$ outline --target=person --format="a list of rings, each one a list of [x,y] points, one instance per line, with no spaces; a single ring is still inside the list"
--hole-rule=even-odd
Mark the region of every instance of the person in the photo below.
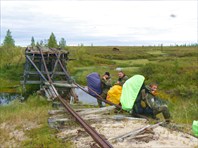
[[[154,83],[147,86],[143,85],[137,98],[134,106],[133,111],[138,114],[150,115],[153,119],[159,119],[156,116],[157,114],[162,113],[164,117],[166,122],[170,122],[170,114],[167,106],[161,99],[156,97],[158,85]]]
[[[99,95],[104,99],[106,99],[108,90],[109,90],[111,86],[112,86],[111,81],[110,73],[109,72],[105,72],[101,79],[101,81],[102,93]],[[102,101],[101,100],[97,100],[98,102],[99,107],[102,107]]]
[[[115,83],[118,85],[123,86],[123,85],[128,78],[123,71],[119,71],[118,73],[118,77],[119,77],[117,82]]]

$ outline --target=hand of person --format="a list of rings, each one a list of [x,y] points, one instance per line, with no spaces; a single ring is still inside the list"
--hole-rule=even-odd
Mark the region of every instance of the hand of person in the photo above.
[[[107,77],[103,76],[103,79],[106,80],[106,78]]]
[[[120,81],[117,81],[116,84],[120,84]]]

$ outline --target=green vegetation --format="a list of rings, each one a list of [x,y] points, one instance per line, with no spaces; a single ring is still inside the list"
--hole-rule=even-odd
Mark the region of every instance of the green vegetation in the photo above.
[[[64,38],[60,38],[62,39],[59,41],[59,47],[63,49],[66,47],[66,40]]]
[[[31,95],[27,100],[27,101],[20,103],[22,102],[15,101],[8,106],[1,106],[0,109],[0,132],[1,130],[0,138],[0,142],[1,144],[6,146],[6,143],[5,142],[14,138],[15,142],[10,145],[10,142],[8,146],[15,147],[68,147],[72,146],[72,143],[63,141],[54,136],[55,135],[57,131],[49,128],[48,123],[47,125],[48,111],[50,109],[52,109],[52,104],[47,101],[46,98],[39,96],[35,95]],[[16,131],[22,135],[23,135],[23,140],[21,140],[16,136],[20,136],[21,135],[17,135],[14,137],[10,136],[12,135],[10,134]],[[5,126],[4,128],[1,126]]]
[[[58,47],[55,35],[53,34],[55,33],[51,33],[50,37],[48,41],[48,47],[53,48],[54,48]]]
[[[64,49],[66,49],[66,40],[62,37],[59,42],[59,43],[57,42],[56,37],[53,32],[52,32],[49,38],[50,39],[46,39],[38,41],[35,43],[35,40],[33,36],[32,35],[30,46],[34,47],[35,46],[40,46],[54,48],[59,48],[57,47]]]
[[[198,85],[197,82],[198,74],[197,55],[198,57],[197,47],[116,47],[120,49],[118,52],[112,51],[112,47],[88,47],[82,46],[84,47],[68,47],[70,54],[70,58],[77,59],[69,61],[68,66],[70,74],[75,80],[78,83],[82,85],[86,85],[86,76],[92,72],[97,72],[102,75],[106,71],[110,72],[113,81],[117,82],[117,73],[116,68],[120,67],[130,77],[136,74],[143,74],[146,78],[145,83],[155,82],[159,83],[159,96],[167,101],[174,122],[179,123],[185,123],[191,125],[193,120],[197,120],[198,106],[197,89]],[[47,102],[44,98],[36,95],[32,95],[23,102],[14,102],[10,105],[6,106],[0,106],[0,134],[0,144],[14,139],[16,145],[27,147],[68,147],[73,144],[69,141],[67,142],[61,141],[54,136],[56,131],[49,128],[47,124],[47,110],[51,108],[51,103]],[[0,48],[0,60],[1,58],[0,67],[0,92],[21,92],[19,87],[21,78],[23,75],[23,65],[25,60],[24,55],[24,48],[16,47],[1,47]],[[9,136],[11,132],[17,130],[23,132],[26,138],[22,141]],[[27,130],[27,126],[33,127]]]
[[[15,42],[13,38],[12,37],[11,32],[8,28],[8,32],[7,30],[6,35],[3,42],[3,46],[8,48],[15,47]]]
[[[32,35],[31,42],[31,46],[34,47],[35,45],[35,41],[33,36]]]
[[[22,142],[22,145],[25,147],[48,147],[53,148],[57,147],[66,148],[72,147],[72,142],[65,142],[60,139],[58,139],[55,135],[56,131],[51,129],[49,129],[48,124],[47,126],[47,122],[46,125],[44,125],[39,128],[32,129],[30,132],[28,130],[27,134],[29,138],[30,136],[30,139]]]
[[[0,46],[0,61],[1,59],[0,66],[0,82],[1,80],[0,87],[0,91],[3,92],[8,92],[12,91],[17,92],[20,90],[15,87],[20,85],[20,80],[22,79],[23,73],[23,64],[25,60],[24,55],[24,49],[19,47],[12,47],[10,48],[2,46],[1,48]],[[12,90],[10,89],[13,88]]]
[[[173,118],[173,122],[192,124],[192,120],[197,120],[198,107],[198,94],[197,89],[198,71],[197,58],[198,54],[197,47],[194,46],[190,47],[123,47],[116,47],[121,50],[118,52],[112,51],[113,47],[107,46],[109,47],[69,47],[70,55],[71,57],[77,59],[74,61],[70,61],[68,65],[71,74],[77,82],[86,85],[86,75],[92,72],[97,72],[102,75],[106,71],[110,71],[113,81],[117,81],[117,73],[116,68],[121,67],[124,72],[130,77],[136,74],[140,74],[144,75],[146,79],[144,83],[148,84],[152,82],[157,82],[159,85],[159,96],[164,99],[168,101],[169,108]]]

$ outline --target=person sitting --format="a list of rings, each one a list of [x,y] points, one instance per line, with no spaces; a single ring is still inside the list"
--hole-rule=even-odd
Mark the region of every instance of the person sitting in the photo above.
[[[133,112],[137,114],[149,115],[150,116],[154,119],[157,119],[156,115],[160,113],[162,113],[166,121],[166,122],[170,122],[170,114],[167,105],[162,102],[162,100],[156,97],[157,86],[158,85],[153,83],[148,86],[146,86],[143,84],[138,96],[134,105]]]
[[[101,81],[102,93],[99,95],[104,99],[106,99],[108,90],[109,90],[112,85],[111,80],[110,73],[109,72],[105,72],[101,79]],[[102,101],[101,100],[97,100],[98,102],[99,107],[102,107]]]
[[[119,71],[118,73],[118,77],[119,77],[117,82],[115,83],[118,85],[123,86],[123,85],[128,78],[124,73],[123,71]]]

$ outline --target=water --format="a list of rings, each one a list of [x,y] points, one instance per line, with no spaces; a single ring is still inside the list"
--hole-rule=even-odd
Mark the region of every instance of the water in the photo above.
[[[78,88],[76,88],[75,91],[78,96],[79,101],[83,103],[83,104],[98,105],[97,100],[97,99],[88,94],[82,90]],[[14,100],[17,99],[21,99],[21,95],[16,93],[0,93],[0,106],[3,105],[9,104],[10,103]],[[85,90],[87,90],[87,87],[85,87]],[[104,102],[103,105],[105,105]]]
[[[20,94],[12,93],[0,93],[0,106],[3,105],[9,104],[11,102],[16,99],[20,97]]]
[[[75,91],[78,96],[79,101],[83,103],[83,104],[98,105],[97,100],[97,99],[88,94],[82,90],[78,88],[76,88]],[[86,86],[84,89],[87,90],[88,90]]]

